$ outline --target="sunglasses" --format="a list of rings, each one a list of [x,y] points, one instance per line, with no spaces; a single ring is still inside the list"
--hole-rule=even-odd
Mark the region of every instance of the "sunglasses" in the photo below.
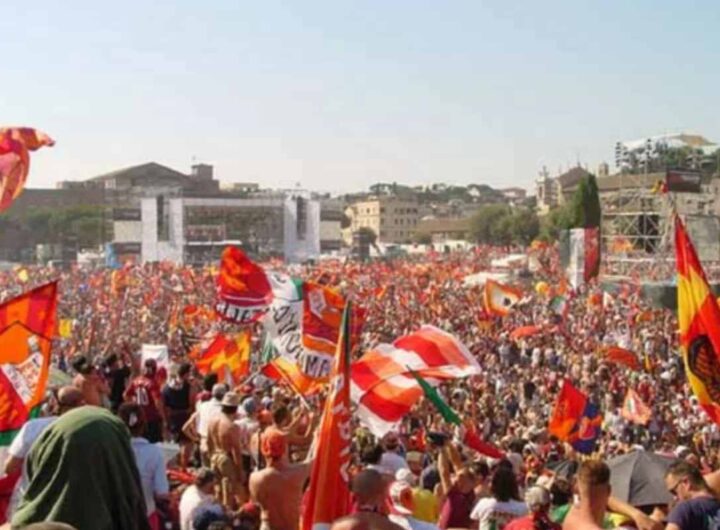
[[[679,479],[672,488],[668,488],[669,493],[674,497],[677,497],[677,490],[679,486],[685,479]]]

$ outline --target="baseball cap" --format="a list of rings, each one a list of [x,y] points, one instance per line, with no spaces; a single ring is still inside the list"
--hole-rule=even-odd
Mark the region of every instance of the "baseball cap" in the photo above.
[[[255,413],[257,409],[257,406],[254,398],[250,397],[249,397],[242,401],[242,407],[246,414],[250,415]]]

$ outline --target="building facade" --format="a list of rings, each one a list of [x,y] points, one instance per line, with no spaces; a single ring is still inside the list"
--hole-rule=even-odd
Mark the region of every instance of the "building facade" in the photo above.
[[[379,242],[386,243],[402,243],[411,241],[417,230],[417,225],[421,218],[420,207],[416,201],[410,201],[402,200],[391,197],[381,196],[357,202],[348,207],[346,214],[351,219],[351,232],[356,232],[362,228],[369,228],[375,233]]]
[[[139,221],[114,221],[123,224],[123,230],[116,229],[116,238],[113,243],[115,255],[122,256],[121,248],[139,249],[139,259],[143,262],[167,261],[198,264],[216,261],[225,247],[231,244],[239,246],[258,259],[278,257],[292,263],[316,259],[320,253],[320,204],[306,193],[296,191],[263,198],[146,198],[141,200]]]

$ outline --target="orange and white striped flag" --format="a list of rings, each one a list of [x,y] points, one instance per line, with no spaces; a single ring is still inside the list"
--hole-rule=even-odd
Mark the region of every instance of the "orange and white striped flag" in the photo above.
[[[357,415],[375,436],[381,437],[396,426],[424,393],[410,370],[415,372],[433,386],[440,381],[480,374],[481,368],[468,349],[453,336],[435,327],[426,325],[416,332],[398,339],[392,344],[381,344],[353,364],[351,392],[352,399],[358,406]]]

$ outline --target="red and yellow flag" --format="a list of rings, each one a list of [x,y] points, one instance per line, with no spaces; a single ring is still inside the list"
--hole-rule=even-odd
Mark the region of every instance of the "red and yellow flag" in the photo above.
[[[56,331],[57,282],[53,282],[34,289],[0,305],[0,445],[5,445],[10,442],[13,433],[22,426],[29,416],[31,410],[43,401],[49,371],[51,344]]]
[[[711,291],[694,247],[680,218],[675,215],[675,233],[679,330],[681,347],[687,376],[690,384],[701,405],[714,422],[720,423],[720,360],[718,354],[720,350],[720,310]]]
[[[6,210],[22,192],[29,172],[30,158],[29,151],[35,151],[41,147],[54,145],[54,141],[47,135],[31,128],[0,128],[0,211]]]
[[[336,359],[330,390],[317,434],[315,449],[316,455],[312,465],[306,505],[301,518],[300,530],[312,530],[320,528],[329,528],[335,520],[348,514],[351,506],[350,484],[351,438],[350,382],[350,326],[351,304],[347,303],[343,313],[341,330],[337,346]]]
[[[239,384],[249,373],[250,361],[250,330],[244,330],[230,337],[220,333],[196,361],[196,368],[201,374],[216,373],[220,380],[231,381],[235,384]]]

